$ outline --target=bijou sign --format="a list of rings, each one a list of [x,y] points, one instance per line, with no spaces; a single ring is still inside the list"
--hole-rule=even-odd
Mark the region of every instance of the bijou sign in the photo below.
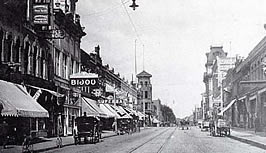
[[[70,85],[73,86],[97,86],[98,82],[98,78],[73,78],[71,79],[70,77]]]
[[[90,73],[84,72],[80,72],[82,73],[77,73],[70,76],[70,85],[73,86],[79,87],[80,86],[90,86],[88,87],[98,86],[98,76],[99,75]]]

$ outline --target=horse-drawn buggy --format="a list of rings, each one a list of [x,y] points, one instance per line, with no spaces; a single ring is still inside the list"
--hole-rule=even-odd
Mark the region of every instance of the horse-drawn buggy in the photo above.
[[[219,120],[213,121],[211,122],[210,127],[210,135],[214,136],[218,135],[222,136],[223,135],[227,136],[228,135],[229,137],[230,133],[230,125],[226,120],[222,119],[217,119]]]
[[[181,128],[182,130],[187,129],[188,131],[189,127],[189,121],[183,120],[180,121]]]
[[[75,132],[74,133],[74,143],[77,144],[81,144],[82,138],[84,139],[84,143],[88,143],[89,140],[92,143],[100,142],[99,141],[101,137],[101,124],[100,119],[96,116],[83,116],[81,117],[77,117],[76,120],[76,125],[77,127]]]

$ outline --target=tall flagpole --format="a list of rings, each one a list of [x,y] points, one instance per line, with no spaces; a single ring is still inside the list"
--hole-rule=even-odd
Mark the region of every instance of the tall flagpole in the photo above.
[[[144,53],[144,43],[143,45],[143,70],[145,70],[145,63],[144,58],[145,60]]]
[[[137,39],[135,39],[135,77],[137,74]]]

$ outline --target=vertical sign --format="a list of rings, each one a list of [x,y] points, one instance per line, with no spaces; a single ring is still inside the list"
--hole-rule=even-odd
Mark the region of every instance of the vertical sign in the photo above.
[[[49,10],[50,0],[34,0],[32,8],[33,14],[33,23],[36,25],[48,25],[50,24],[49,20],[50,20]]]

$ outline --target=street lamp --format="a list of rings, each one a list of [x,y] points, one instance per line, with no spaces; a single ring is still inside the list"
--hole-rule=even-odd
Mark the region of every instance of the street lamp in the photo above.
[[[132,2],[132,5],[128,6],[133,8],[133,10],[137,9],[135,8],[140,6],[138,5],[137,5],[135,1],[137,0],[132,0],[133,4]]]

